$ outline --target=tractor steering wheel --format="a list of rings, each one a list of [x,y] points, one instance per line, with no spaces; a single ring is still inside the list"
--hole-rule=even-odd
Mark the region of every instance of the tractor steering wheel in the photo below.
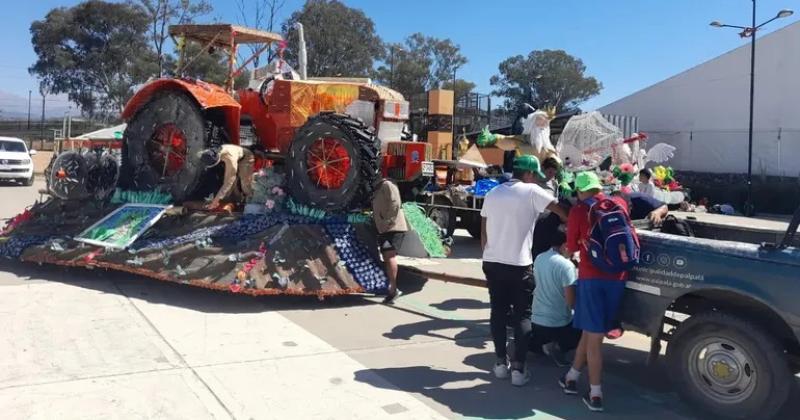
[[[259,89],[259,98],[263,105],[267,106],[266,96],[268,93],[269,87],[273,84],[275,80],[275,75],[270,75],[272,76],[267,77],[261,85]]]

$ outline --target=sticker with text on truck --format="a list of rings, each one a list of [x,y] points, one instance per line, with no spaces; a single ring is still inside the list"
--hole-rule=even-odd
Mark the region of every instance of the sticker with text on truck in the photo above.
[[[431,161],[423,161],[421,162],[422,168],[421,166],[422,176],[428,177],[432,177],[434,174],[434,163]]]

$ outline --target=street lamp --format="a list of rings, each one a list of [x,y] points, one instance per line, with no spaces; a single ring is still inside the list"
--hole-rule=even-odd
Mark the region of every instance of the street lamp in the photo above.
[[[729,25],[716,21],[711,22],[710,26],[718,28],[734,28],[743,30],[739,34],[741,38],[751,37],[751,63],[750,86],[749,111],[748,148],[747,199],[745,205],[744,212],[746,216],[753,216],[755,212],[755,207],[752,198],[752,161],[753,139],[754,89],[755,56],[756,36],[756,31],[765,25],[777,19],[791,16],[794,11],[787,9],[782,9],[772,18],[756,26],[756,0],[752,0],[752,25],[748,27],[746,26]]]

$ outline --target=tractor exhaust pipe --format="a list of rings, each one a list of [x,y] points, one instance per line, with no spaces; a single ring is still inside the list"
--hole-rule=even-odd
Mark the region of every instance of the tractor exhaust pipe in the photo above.
[[[301,80],[307,80],[307,54],[306,43],[304,37],[304,29],[302,23],[298,22],[293,25],[298,32],[298,39],[299,43],[298,50],[298,63],[299,67],[298,71],[300,75]]]

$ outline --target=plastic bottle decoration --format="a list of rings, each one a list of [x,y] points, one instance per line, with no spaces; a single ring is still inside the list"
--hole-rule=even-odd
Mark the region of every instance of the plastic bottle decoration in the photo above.
[[[177,265],[177,267],[175,269],[176,276],[182,277],[187,275],[187,272],[180,266],[182,265]]]
[[[0,243],[0,257],[11,258],[15,259],[19,258],[24,251],[29,247],[38,246],[46,243],[49,238],[48,236],[38,235],[15,235],[8,238],[1,238],[3,239]]]
[[[242,288],[240,284],[238,279],[234,279],[230,285],[229,286],[230,291],[234,293],[236,293],[240,292]]]
[[[409,224],[417,233],[426,251],[430,257],[437,258],[443,258],[447,256],[447,252],[443,244],[439,227],[434,221],[427,217],[422,209],[416,203],[408,202],[402,205],[403,211]]]
[[[143,265],[143,260],[138,256],[136,256],[132,259],[126,260],[127,264],[135,267],[139,267]]]
[[[173,200],[170,193],[161,192],[160,190],[146,191],[129,191],[116,188],[111,198],[111,204],[125,204],[129,203],[138,204],[170,204]]]
[[[388,278],[378,263],[372,258],[370,254],[363,245],[359,243],[355,234],[355,230],[350,224],[327,224],[325,227],[327,233],[333,239],[333,243],[340,257],[348,271],[353,277],[357,283],[363,287],[366,292],[375,293],[381,293],[386,291],[388,283]]]
[[[257,264],[264,256],[266,252],[266,245],[262,242],[260,245],[255,257],[251,258],[237,273],[236,280],[239,284],[243,284],[245,288],[255,288],[256,284],[254,280],[250,277],[250,273]]]

